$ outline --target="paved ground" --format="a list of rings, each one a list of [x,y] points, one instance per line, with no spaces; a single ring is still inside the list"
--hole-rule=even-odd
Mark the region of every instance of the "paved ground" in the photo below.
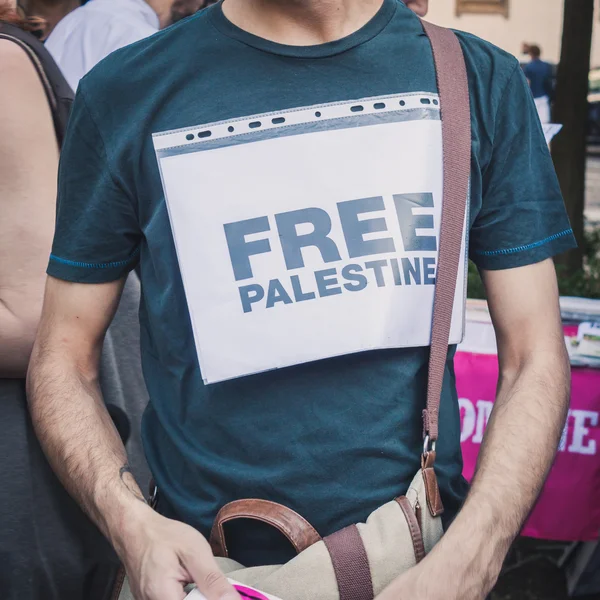
[[[521,537],[515,544],[505,564],[503,572],[490,600],[567,600],[566,582],[564,574],[557,564],[565,549],[567,544],[534,540]],[[593,600],[582,598],[579,600]]]
[[[556,564],[563,551],[564,545],[528,539],[521,539],[516,544],[508,558],[503,572],[490,600],[565,600],[567,596],[565,576]]]
[[[515,544],[508,557],[502,574],[496,587],[491,596],[491,600],[568,600],[565,576],[563,572],[557,565],[568,544],[563,543],[520,538]],[[600,594],[580,596],[576,600],[600,600]]]

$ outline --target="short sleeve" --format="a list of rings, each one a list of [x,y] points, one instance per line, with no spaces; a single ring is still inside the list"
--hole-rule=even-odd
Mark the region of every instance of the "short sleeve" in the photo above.
[[[497,110],[491,159],[483,171],[483,185],[481,207],[471,227],[469,249],[471,259],[482,269],[494,270],[511,268],[536,263],[574,247],[576,243],[570,226],[553,164],[529,86],[521,69],[517,64],[505,89]]]
[[[60,158],[56,228],[47,274],[57,278],[76,282],[101,283],[123,278],[137,263],[141,236],[137,214],[133,200],[111,171],[105,146],[96,122],[90,112],[82,86],[79,87],[74,104]]]

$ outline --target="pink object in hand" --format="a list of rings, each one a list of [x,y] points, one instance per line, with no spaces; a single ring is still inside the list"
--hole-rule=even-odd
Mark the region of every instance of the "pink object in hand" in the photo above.
[[[234,587],[238,592],[244,600],[270,600],[268,596],[264,595],[263,593],[251,588],[237,584],[234,584]]]

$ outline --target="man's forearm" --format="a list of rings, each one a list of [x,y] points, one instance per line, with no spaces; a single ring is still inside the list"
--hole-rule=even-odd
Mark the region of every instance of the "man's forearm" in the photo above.
[[[479,458],[477,470],[465,505],[440,543],[430,555],[442,557],[449,573],[462,573],[464,585],[480,586],[488,590],[493,586],[510,545],[520,530],[539,494],[554,458],[567,414],[570,389],[570,368],[562,338],[552,348],[535,351],[530,359],[510,371],[506,370],[501,374],[496,403],[489,422]],[[467,589],[463,597],[470,597]]]
[[[115,544],[114,534],[123,528],[124,522],[144,500],[141,492],[128,468],[125,449],[103,402],[96,375],[93,369],[86,373],[75,360],[71,361],[51,343],[38,340],[32,354],[27,384],[30,411],[37,435],[48,459],[63,484],[102,531]]]

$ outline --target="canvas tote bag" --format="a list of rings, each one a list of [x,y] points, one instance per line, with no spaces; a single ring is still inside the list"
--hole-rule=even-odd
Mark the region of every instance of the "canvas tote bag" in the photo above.
[[[350,526],[324,538],[300,515],[281,505],[261,499],[238,500],[224,506],[217,515],[210,536],[210,544],[220,568],[230,579],[285,600],[371,600],[403,572],[417,564],[433,547],[443,535],[441,519],[443,508],[434,469],[440,399],[445,368],[469,188],[471,145],[470,107],[466,66],[458,39],[452,31],[423,22],[423,27],[432,45],[437,76],[442,118],[443,152],[443,207],[432,328],[426,407],[423,412],[424,438],[421,466],[405,495],[392,500],[374,511],[365,522]],[[224,529],[226,523],[238,519],[254,519],[267,523],[279,530],[296,549],[298,555],[286,564],[246,568],[229,558]],[[116,585],[114,600],[133,600],[124,572]]]

